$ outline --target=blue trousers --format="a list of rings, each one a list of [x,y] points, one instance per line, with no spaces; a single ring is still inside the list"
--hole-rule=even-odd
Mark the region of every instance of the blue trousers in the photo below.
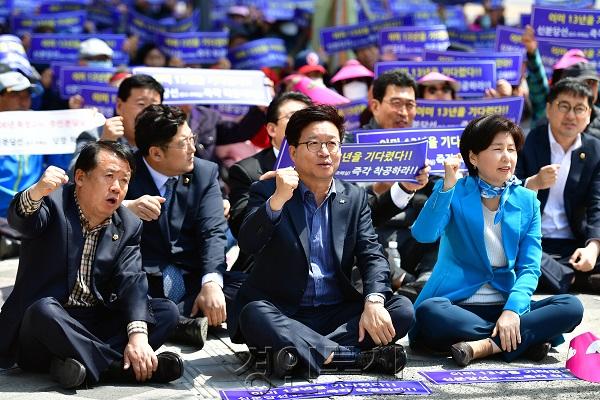
[[[286,315],[274,305],[267,301],[254,301],[245,305],[240,312],[239,319],[239,327],[249,348],[270,349],[276,352],[282,349],[295,349],[303,365],[308,367],[309,372],[314,371],[319,374],[323,363],[331,353],[341,347],[356,347],[364,349],[369,349],[376,346],[369,334],[365,332],[365,338],[362,342],[358,342],[358,330],[359,322],[364,306],[364,302],[346,302],[338,304],[315,307],[300,307],[294,315]],[[396,335],[393,342],[405,336],[414,322],[414,314],[412,304],[406,297],[394,295],[384,304],[390,314]]]
[[[442,297],[435,297],[423,301],[416,309],[416,323],[414,332],[411,332],[411,344],[420,344],[434,351],[447,352],[453,344],[463,341],[471,341],[490,338],[496,323],[503,310],[503,305],[457,305]],[[532,345],[547,342],[557,345],[563,342],[562,333],[569,332],[581,323],[583,312],[583,306],[577,298],[571,295],[555,295],[539,301],[532,301],[530,311],[520,316],[521,343],[514,352],[501,352],[503,359],[509,362],[517,358]],[[493,340],[500,347],[500,339],[498,335]]]
[[[86,378],[89,383],[97,383],[101,374],[115,361],[120,362],[123,358],[123,352],[128,342],[126,327],[128,322],[121,315],[102,306],[87,308],[64,308],[55,298],[47,297],[37,301],[27,308],[23,318],[19,333],[17,357],[17,363],[23,370],[46,372],[53,357],[77,359],[86,367]],[[150,299],[150,305],[156,324],[148,324],[148,340],[150,345],[155,351],[163,344],[176,326],[178,319],[178,310],[173,302],[163,299]]]

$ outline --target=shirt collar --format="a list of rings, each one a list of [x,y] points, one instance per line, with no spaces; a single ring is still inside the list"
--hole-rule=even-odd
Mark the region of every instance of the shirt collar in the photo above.
[[[276,147],[272,147],[272,149],[275,155],[276,160],[277,159],[279,155],[280,151],[281,150],[274,148]]]
[[[306,196],[310,194],[314,197],[314,194],[306,187],[302,181],[299,181],[299,187],[302,195],[302,199],[306,201]],[[335,180],[332,179],[325,201],[329,199],[329,197],[334,198],[336,198],[335,197],[337,193],[335,186]]]
[[[560,149],[562,153],[564,153],[565,154],[578,148],[582,146],[581,134],[578,134],[576,139],[572,146],[566,151],[564,151],[561,145],[557,142],[552,133],[552,130],[550,124],[548,124],[548,133],[550,144],[551,149]]]
[[[148,169],[149,172],[156,186],[159,191],[160,192],[162,188],[170,177],[159,172],[152,168],[148,163],[144,157],[142,157],[143,161]],[[177,179],[179,177],[173,177]]]

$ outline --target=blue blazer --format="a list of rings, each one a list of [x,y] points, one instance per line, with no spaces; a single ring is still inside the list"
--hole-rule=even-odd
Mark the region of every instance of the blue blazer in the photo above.
[[[484,241],[483,207],[477,182],[473,177],[466,177],[459,180],[455,187],[443,193],[443,180],[437,183],[432,194],[412,227],[412,233],[416,240],[427,243],[435,241],[441,237],[438,259],[431,276],[414,304],[416,309],[423,300],[434,297],[444,297],[454,302],[466,299],[475,293],[483,284],[488,283],[505,295],[507,299],[504,309],[513,311],[521,315],[529,310],[532,294],[536,287],[540,275],[541,251],[541,227],[540,204],[534,192],[521,186],[510,186],[501,221],[502,227],[502,240],[508,264],[506,268],[491,268]]]

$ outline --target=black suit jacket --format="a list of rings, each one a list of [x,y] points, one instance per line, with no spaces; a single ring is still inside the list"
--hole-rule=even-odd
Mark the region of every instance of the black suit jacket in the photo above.
[[[175,265],[200,277],[213,272],[223,273],[226,269],[225,254],[224,250],[226,243],[225,233],[227,226],[223,210],[223,202],[218,181],[218,168],[216,164],[195,157],[193,171],[179,177],[171,203],[169,221],[163,212],[157,221],[144,221],[141,248],[143,268],[150,274],[160,274],[160,270],[168,264]],[[141,154],[138,151],[135,155],[136,163],[136,173],[130,183],[126,199],[136,199],[144,195],[160,195]]]
[[[572,231],[576,238],[583,241],[593,238],[600,238],[600,140],[587,134],[581,134],[582,146],[572,152],[571,165],[563,194],[566,214]],[[541,167],[551,164],[551,156],[550,143],[548,135],[548,125],[536,127],[528,135],[524,147],[519,155],[516,170],[516,175],[523,180],[538,173]],[[549,188],[538,192],[538,199],[541,203],[541,209],[543,213],[549,194]]]
[[[293,314],[298,308],[307,284],[309,265],[309,254],[308,231],[300,190],[296,189],[292,197],[284,206],[279,220],[274,224],[267,215],[265,203],[275,190],[275,179],[258,182],[252,185],[248,207],[248,214],[240,230],[238,243],[241,250],[255,257],[255,266],[237,295],[235,304],[228,320],[228,324],[233,340],[241,340],[237,331],[237,316],[246,303],[256,300],[268,300],[285,313]],[[389,265],[383,253],[372,224],[370,208],[367,201],[367,195],[363,189],[336,179],[334,182],[337,193],[331,204],[331,215],[332,239],[334,246],[334,259],[339,287],[346,301],[362,301],[363,297],[351,284],[351,272],[354,265],[361,271],[365,294],[380,293],[389,298],[392,293],[390,286]]]
[[[45,297],[53,297],[63,304],[67,301],[75,282],[80,265],[84,242],[82,227],[74,197],[74,184],[68,184],[45,197],[38,211],[27,217],[20,216],[16,210],[16,204],[22,192],[17,194],[9,206],[8,222],[23,236],[17,276],[13,291],[4,305],[0,314],[0,366],[9,367],[14,361],[17,336],[23,315],[27,308],[36,301]],[[140,220],[126,208],[121,207],[113,214],[112,223],[101,232],[92,269],[92,291],[104,306],[112,310],[116,318],[122,318],[127,322],[141,320],[155,323],[148,301],[147,292],[148,286],[146,276],[142,270],[140,249],[139,245],[142,228]]]

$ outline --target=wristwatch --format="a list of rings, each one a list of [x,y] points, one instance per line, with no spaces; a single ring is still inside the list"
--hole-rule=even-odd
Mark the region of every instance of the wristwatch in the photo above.
[[[375,294],[368,294],[370,295],[366,296],[365,301],[371,303],[375,303],[382,304],[382,306],[385,302],[383,297],[379,295]]]

